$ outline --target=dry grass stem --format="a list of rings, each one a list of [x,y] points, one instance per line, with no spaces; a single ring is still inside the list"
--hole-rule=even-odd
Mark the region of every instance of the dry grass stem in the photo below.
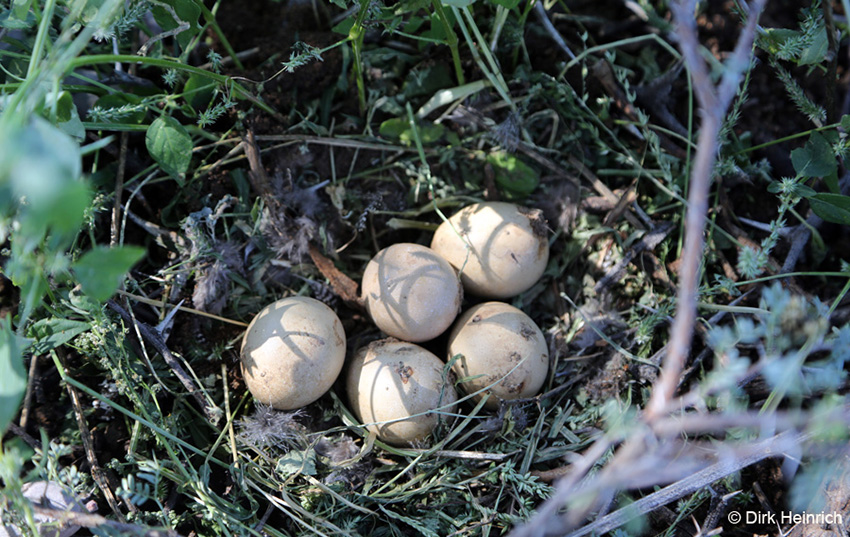
[[[660,415],[675,392],[690,349],[694,328],[704,246],[704,229],[708,206],[709,193],[718,146],[718,134],[723,123],[723,117],[736,92],[742,76],[748,65],[758,20],[766,0],[755,0],[751,3],[747,21],[721,80],[716,88],[711,81],[705,60],[701,57],[694,14],[695,5],[691,1],[671,4],[676,20],[676,27],[682,53],[694,82],[694,90],[700,103],[702,122],[690,182],[679,287],[676,312],[667,353],[664,359],[661,376],[655,385],[646,410],[646,418],[651,421]]]

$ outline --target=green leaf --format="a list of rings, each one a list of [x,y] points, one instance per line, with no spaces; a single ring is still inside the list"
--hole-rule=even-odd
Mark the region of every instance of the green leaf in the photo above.
[[[503,151],[490,153],[485,159],[494,169],[496,182],[502,189],[508,198],[514,199],[528,196],[539,184],[539,176],[536,171],[514,156]]]
[[[146,146],[151,156],[162,168],[165,172],[174,177],[181,183],[184,175],[188,169],[191,159],[193,146],[191,138],[185,128],[176,120],[170,117],[164,116],[155,120],[148,128],[146,134]]]
[[[488,0],[493,4],[501,6],[509,10],[513,9],[519,5],[520,0]]]
[[[809,198],[808,198],[812,211],[824,220],[830,222],[838,224],[850,225],[850,196],[830,193],[821,193]]]
[[[66,134],[44,119],[36,117],[25,129],[11,140],[13,147],[8,147],[8,167],[4,166],[5,170],[9,172],[12,187],[17,195],[27,199],[29,206],[35,206],[50,203],[62,197],[63,186],[69,181],[79,178],[82,172],[82,165],[78,144]]]
[[[440,89],[448,87],[452,84],[453,80],[451,71],[447,65],[443,63],[439,63],[434,65],[415,70],[411,70],[402,86],[402,97],[404,101],[414,101],[414,98],[423,95],[430,95]]]
[[[811,45],[802,51],[798,64],[801,65],[811,65],[820,63],[824,61],[828,48],[828,42],[826,28],[822,26],[815,35]]]
[[[808,198],[816,195],[817,193],[814,189],[804,184],[800,183],[796,183],[790,189],[792,194],[797,197],[804,198]]]
[[[61,242],[68,238],[66,234],[76,234],[91,197],[88,187],[80,178],[82,171],[80,148],[74,140],[60,129],[41,117],[34,117],[30,123],[21,129],[2,133],[0,143],[0,184],[11,191],[3,194],[11,198],[2,200],[7,211],[18,204],[14,200],[27,200],[18,213],[20,225],[16,232],[18,244],[28,243],[32,246],[41,241],[49,230],[55,231],[51,240]]]
[[[126,247],[115,247],[117,248],[98,247],[84,254],[77,262],[71,266],[84,292],[90,297],[100,302],[104,302],[110,298],[122,282],[125,274],[129,271],[131,267],[141,259],[145,253],[144,249],[137,247]]]
[[[12,13],[14,17],[20,20],[24,20],[27,16],[31,5],[33,0],[14,0],[13,2]]]
[[[330,30],[335,33],[343,35],[348,36],[356,20],[356,16],[351,16],[341,21]]]
[[[850,114],[846,114],[841,117],[840,121],[840,125],[843,130],[846,131],[850,130]]]
[[[162,3],[170,5],[173,9],[180,21],[175,20],[174,16],[166,8],[156,5],[152,6],[151,11],[155,20],[165,32],[178,28],[183,23],[188,23],[189,27],[185,30],[177,34],[176,38],[179,45],[184,51],[188,47],[191,41],[200,30],[198,23],[201,12],[200,8],[191,0],[163,0]]]
[[[399,139],[404,132],[409,128],[409,121],[405,118],[393,118],[383,121],[379,128],[379,135],[390,138]]]
[[[291,450],[279,459],[276,468],[276,472],[284,476],[290,476],[294,474],[317,475],[316,462],[315,463],[316,455],[313,449],[309,449],[305,451]]]
[[[776,55],[787,40],[800,38],[801,33],[798,31],[782,28],[766,28],[759,36],[757,40],[758,46],[764,49],[772,55]]]
[[[466,7],[474,3],[475,0],[440,0],[444,6],[452,6],[460,8]]]
[[[806,177],[823,177],[829,175],[837,170],[837,164],[833,150],[829,143],[823,136],[816,132],[813,132],[803,148],[797,148],[791,152],[792,163],[797,174]]]
[[[23,352],[22,343],[12,330],[10,316],[0,320],[0,379],[3,379],[0,383],[0,434],[4,433],[6,429],[17,413],[25,392],[27,383],[26,373],[23,363]]]
[[[57,126],[64,132],[80,143],[85,140],[85,128],[79,116],[77,109],[70,92],[62,91],[56,100]]]
[[[27,335],[35,341],[32,349],[34,354],[44,354],[68,342],[78,335],[90,329],[91,327],[90,323],[59,318],[53,318],[49,319],[42,319],[34,323],[30,328]]]
[[[406,145],[411,145],[414,141],[414,133],[410,126],[409,120],[405,117],[387,119],[382,123],[379,129],[380,134],[385,137],[399,140]],[[433,143],[441,138],[445,131],[445,127],[440,124],[436,124],[428,122],[419,122],[417,129],[420,139],[423,144]]]
[[[197,74],[192,74],[184,85],[183,90],[184,97],[191,107],[196,111],[201,111],[206,109],[212,100],[214,95],[214,90],[217,84],[208,78]]]
[[[836,171],[828,175],[823,178],[824,182],[831,193],[838,194],[840,193],[840,189],[838,177],[837,168]]]

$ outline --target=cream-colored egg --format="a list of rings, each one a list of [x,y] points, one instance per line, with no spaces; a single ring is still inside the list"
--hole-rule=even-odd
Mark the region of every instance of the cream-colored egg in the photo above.
[[[242,371],[247,387],[259,402],[281,410],[289,410],[302,407],[316,400],[328,391],[339,375],[344,364],[346,345],[346,338],[341,322],[333,310],[320,301],[307,297],[298,296],[281,299],[269,305],[257,314],[248,327],[243,338],[241,353]]]
[[[471,294],[488,298],[508,298],[526,291],[540,279],[547,265],[549,254],[546,223],[540,211],[502,202],[488,202],[470,205],[462,209],[440,225],[433,236],[430,247],[461,272],[461,279],[465,290]]]
[[[530,397],[538,393],[545,382],[549,368],[548,348],[542,333],[533,320],[520,310],[503,302],[487,302],[470,308],[459,317],[449,336],[448,359],[460,355],[453,365],[453,371],[458,376],[460,388],[469,394],[485,390],[474,398],[478,401],[486,393],[490,394],[485,407],[492,409],[498,408],[500,401]]]
[[[365,269],[362,280],[362,295],[369,313],[376,325],[386,334],[406,341],[419,342],[435,338],[449,327],[459,312],[462,299],[462,287],[455,271],[447,261],[427,247],[410,243],[398,243],[383,249],[374,256]]]
[[[387,338],[370,344],[358,350],[350,364],[347,376],[347,392],[353,411],[369,431],[375,432],[380,439],[393,445],[409,445],[423,442],[437,425],[439,420],[452,412],[457,398],[451,373],[444,371],[445,363],[425,349],[414,344]]]

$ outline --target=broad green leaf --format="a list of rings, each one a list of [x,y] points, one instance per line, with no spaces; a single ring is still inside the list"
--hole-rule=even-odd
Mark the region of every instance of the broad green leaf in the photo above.
[[[9,151],[5,168],[9,173],[12,187],[17,195],[26,199],[30,207],[50,203],[63,196],[63,188],[66,183],[79,178],[82,172],[82,165],[78,144],[66,134],[44,119],[36,117],[24,130],[12,139],[12,147],[6,147]]]
[[[796,183],[790,190],[793,195],[802,198],[808,198],[817,194],[815,190],[810,187],[806,185],[801,183]]]
[[[24,20],[27,16],[29,11],[32,0],[13,0],[12,14],[19,20]]]
[[[401,12],[406,13],[415,13],[426,8],[431,5],[431,0],[401,0],[398,5]],[[413,21],[417,20],[421,22],[424,19],[414,16],[409,19]],[[408,29],[404,30],[408,32]]]
[[[27,335],[35,341],[32,348],[35,354],[44,354],[68,342],[78,335],[90,329],[91,327],[90,323],[59,318],[53,318],[49,319],[42,319],[34,323],[30,328]]]
[[[829,143],[823,136],[816,132],[813,132],[803,148],[797,148],[791,152],[792,163],[796,172],[800,175],[806,177],[822,177],[832,174],[837,168],[837,164],[833,150]]]
[[[356,18],[355,16],[351,16],[341,21],[337,24],[331,29],[332,32],[346,36],[348,36],[351,30],[354,25]]]
[[[495,181],[509,198],[514,199],[528,196],[539,184],[539,176],[536,171],[514,156],[503,151],[490,153],[486,158],[487,162],[493,166],[495,174]]]
[[[414,143],[414,133],[410,126],[409,120],[404,117],[389,119],[381,123],[379,130],[380,135],[385,137],[399,140],[406,145],[410,145]],[[417,125],[417,130],[421,141],[424,144],[432,143],[440,139],[445,131],[444,125],[426,122],[422,122]]]
[[[67,234],[76,233],[82,222],[83,214],[89,203],[91,195],[86,185],[80,178],[82,171],[79,145],[67,134],[41,117],[34,117],[31,122],[20,130],[2,133],[0,144],[0,185],[7,185],[8,190],[5,210],[10,210],[17,205],[17,200],[25,200],[19,211],[20,226],[16,232],[18,244],[29,243],[27,248],[34,247],[52,230],[52,241],[61,242],[67,239]]]
[[[380,135],[389,138],[399,139],[403,133],[409,129],[409,121],[405,118],[391,118],[381,123],[379,130]]]
[[[459,99],[463,99],[480,91],[490,84],[483,79],[460,86],[444,89],[436,92],[417,112],[417,117],[422,118],[426,116],[438,108],[449,104]]]
[[[176,120],[170,117],[164,116],[155,120],[148,128],[146,134],[146,145],[150,154],[162,168],[166,172],[182,182],[183,176],[188,169],[191,159],[193,146],[191,138],[185,128]]]
[[[849,131],[850,129],[850,114],[846,114],[842,116],[840,120],[840,124],[841,128],[845,131]]]
[[[837,168],[836,171],[828,175],[823,178],[824,182],[831,193],[838,194],[840,193],[840,189],[838,177]]]
[[[292,450],[281,457],[278,461],[276,468],[276,472],[284,476],[290,476],[294,474],[315,475],[317,472],[315,459],[316,455],[314,449],[309,449],[305,451]]]
[[[208,78],[197,74],[192,74],[184,84],[183,91],[184,98],[195,111],[203,111],[208,107],[214,96],[214,90],[217,84]]]
[[[499,5],[509,10],[518,6],[521,0],[489,0],[492,4]]]
[[[3,379],[0,383],[0,434],[4,433],[9,424],[17,413],[26,389],[27,382],[22,353],[23,351],[21,341],[12,331],[10,317],[0,320],[0,379]]]
[[[799,31],[782,28],[765,28],[759,35],[757,40],[758,46],[764,49],[772,55],[777,54],[784,43],[788,40],[797,38],[801,35]]]
[[[110,298],[122,282],[125,275],[145,254],[145,250],[138,247],[124,247],[115,247],[117,248],[98,247],[84,254],[77,262],[72,265],[72,269],[80,284],[84,293],[97,301],[104,302]]]
[[[23,30],[32,27],[35,21],[34,17],[28,17],[25,19],[21,19],[14,17],[12,11],[7,11],[0,14],[0,28],[11,30]]]
[[[85,139],[85,128],[79,116],[77,109],[70,92],[61,91],[56,103],[57,111],[57,126],[64,132],[76,140],[77,142],[82,143]]]
[[[420,69],[410,71],[401,89],[403,100],[408,101],[414,101],[414,98],[423,95],[432,94],[438,90],[444,88],[451,86],[453,79],[452,74],[448,66],[442,62],[434,65]]]
[[[153,5],[151,11],[154,18],[164,31],[169,31],[177,28],[183,23],[187,23],[189,27],[185,30],[177,34],[176,38],[179,45],[184,50],[188,47],[192,39],[201,30],[198,22],[201,12],[200,8],[191,0],[164,0],[160,3],[166,4],[172,7],[174,12],[181,21],[177,21],[170,11],[159,5]]]
[[[826,28],[822,26],[815,35],[811,45],[802,51],[799,61],[799,65],[811,65],[820,63],[824,61],[828,48],[828,42]]]
[[[475,0],[440,0],[444,6],[451,6],[461,8],[466,7],[474,3]]]
[[[809,198],[808,198],[812,211],[825,221],[839,224],[850,225],[850,196],[830,193],[821,193]]]
[[[70,120],[72,116],[72,112],[75,108],[70,92],[62,91],[57,94],[53,92],[47,95],[48,106],[52,107],[55,106],[57,122],[61,123]]]

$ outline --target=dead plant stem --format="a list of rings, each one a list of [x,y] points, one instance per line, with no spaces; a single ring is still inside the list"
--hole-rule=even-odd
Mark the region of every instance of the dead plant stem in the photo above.
[[[124,181],[126,166],[128,146],[128,132],[122,132],[120,138],[120,148],[118,166],[116,174],[114,198],[111,225],[111,230],[110,245],[113,247],[119,245],[121,214],[121,208],[124,186]]]
[[[714,114],[703,118],[693,170],[687,208],[685,233],[685,243],[680,271],[680,281],[677,296],[677,309],[671,332],[671,337],[664,360],[661,374],[653,390],[647,410],[647,419],[651,420],[659,415],[673,397],[688,355],[695,326],[701,263],[704,246],[703,233],[708,204],[710,179],[718,143],[717,136],[721,123]]]
[[[111,299],[106,305],[121,317],[125,323],[136,325],[143,338],[156,349],[184,387],[195,399],[203,411],[210,423],[216,423],[218,419],[216,406],[206,399],[191,377],[184,369],[158,333],[152,328],[146,324],[135,320],[127,310]]]
[[[105,472],[100,465],[94,450],[94,442],[86,420],[78,391],[71,385],[66,383],[66,388],[69,394],[80,433],[82,442],[93,480],[100,489],[110,508],[121,523],[127,522],[120,508],[117,498],[111,487]],[[67,362],[64,355],[64,349],[59,346],[55,351],[64,369]],[[135,506],[127,502],[128,509],[135,510]]]
[[[681,50],[694,82],[694,90],[699,101],[702,120],[689,187],[684,247],[683,251],[676,313],[671,331],[671,337],[661,374],[653,389],[645,417],[649,422],[661,415],[674,395],[687,359],[695,326],[701,267],[705,242],[703,234],[708,208],[708,199],[718,145],[718,135],[727,109],[735,95],[742,76],[749,65],[757,20],[767,0],[753,0],[747,22],[740,36],[720,83],[715,87],[711,80],[707,64],[700,56],[693,2],[683,1],[672,5]]]
[[[751,445],[741,453],[725,455],[721,454],[718,462],[705,468],[658,491],[638,500],[568,534],[567,537],[582,537],[589,534],[600,535],[607,533],[642,515],[703,489],[716,481],[767,458],[779,456],[799,445],[807,438],[807,434],[794,431],[787,431]]]

